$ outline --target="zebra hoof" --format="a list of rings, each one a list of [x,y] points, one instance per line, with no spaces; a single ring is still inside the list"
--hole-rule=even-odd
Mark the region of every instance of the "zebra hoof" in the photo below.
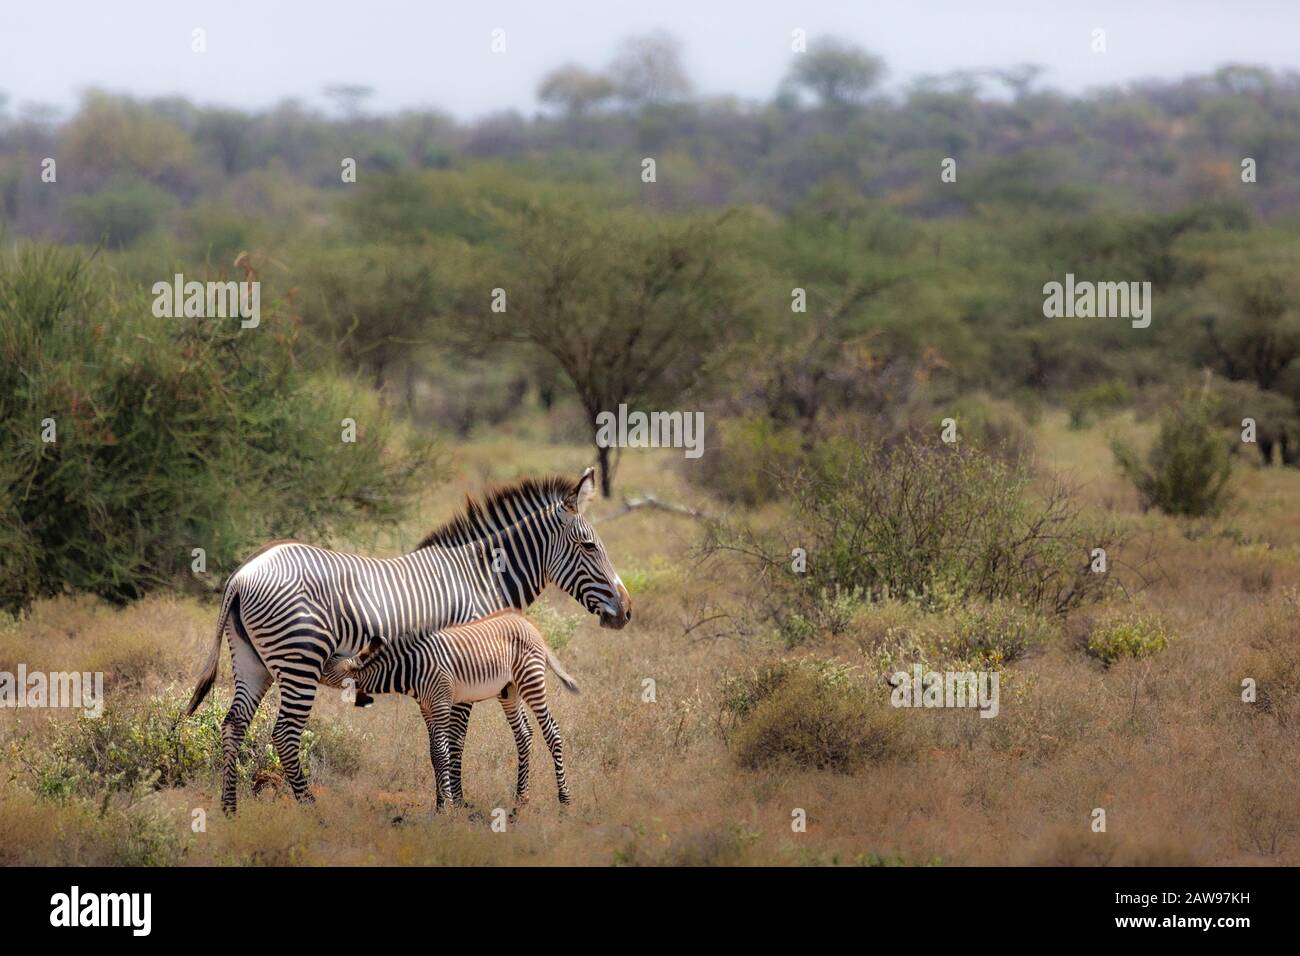
[[[374,698],[367,693],[358,691],[355,697],[354,706],[360,708],[365,708],[371,706],[374,702]]]

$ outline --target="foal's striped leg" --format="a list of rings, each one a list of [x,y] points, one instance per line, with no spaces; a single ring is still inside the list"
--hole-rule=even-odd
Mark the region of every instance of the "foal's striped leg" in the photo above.
[[[559,800],[563,805],[570,802],[570,794],[564,769],[562,738],[557,724],[548,707],[545,691],[544,659],[538,657],[539,668],[530,668],[529,676],[520,688],[520,694],[536,717],[544,738],[552,755],[555,766]]]
[[[519,694],[516,686],[512,682],[507,688],[505,695],[500,698],[503,710],[514,735],[517,750],[518,766],[515,796],[516,808],[525,805],[528,801],[531,744],[532,740],[532,731],[528,721],[526,710],[520,706]]]
[[[450,717],[449,751],[450,765],[450,799],[455,806],[464,804],[462,776],[462,758],[472,706],[472,703],[459,703],[452,706]]]
[[[450,691],[449,685],[443,693],[437,693],[433,699],[421,701],[421,710],[425,720],[429,736],[431,762],[434,769],[437,813],[443,811],[450,788],[450,755],[448,742],[451,716]]]

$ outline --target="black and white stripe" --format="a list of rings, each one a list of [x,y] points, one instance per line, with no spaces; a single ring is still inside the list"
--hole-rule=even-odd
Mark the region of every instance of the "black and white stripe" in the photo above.
[[[594,470],[589,468],[576,483],[561,478],[529,479],[489,493],[481,503],[468,502],[466,512],[429,535],[414,552],[395,558],[374,559],[293,542],[272,542],[248,559],[226,584],[212,654],[187,711],[192,715],[214,682],[223,638],[229,637],[235,682],[234,700],[223,724],[223,808],[234,811],[237,754],[246,730],[273,680],[280,681],[280,707],[272,736],[285,774],[298,800],[311,799],[299,758],[301,735],[328,660],[379,648],[401,637],[475,620],[505,608],[526,609],[549,582],[557,584],[609,627],[622,628],[631,617],[631,600],[596,533],[583,514],[594,493]],[[455,799],[460,800],[459,767],[471,702],[455,704],[449,749]]]
[[[560,803],[570,802],[560,731],[548,705],[546,695],[546,670],[549,665],[567,689],[577,693],[577,686],[554,657],[537,628],[516,610],[505,610],[473,622],[403,637],[381,647],[362,667],[351,661],[332,660],[321,680],[331,686],[339,686],[351,678],[358,690],[373,693],[402,693],[418,700],[429,733],[430,757],[435,773],[437,810],[441,811],[448,798],[457,804],[463,801],[453,780],[451,757],[455,708],[494,697],[499,699],[515,738],[518,760],[516,807],[528,801],[529,761],[532,734],[522,702],[533,712],[554,761]]]

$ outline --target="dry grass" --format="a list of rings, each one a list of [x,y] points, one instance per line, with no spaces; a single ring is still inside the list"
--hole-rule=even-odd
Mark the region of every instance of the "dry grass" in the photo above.
[[[597,524],[616,562],[637,593],[635,620],[625,632],[602,631],[584,614],[562,655],[584,694],[551,693],[565,739],[575,806],[561,814],[545,749],[535,742],[533,802],[505,834],[461,811],[435,818],[425,735],[417,707],[405,698],[384,698],[360,712],[325,690],[314,714],[320,726],[345,728],[313,770],[317,805],[300,807],[271,782],[258,796],[245,792],[236,819],[219,814],[215,776],[165,790],[55,799],[35,795],[31,761],[73,716],[46,711],[0,710],[0,863],[507,864],[1300,864],[1300,561],[1300,473],[1238,468],[1239,511],[1204,526],[1140,514],[1110,463],[1101,431],[1072,432],[1051,421],[1042,428],[1040,462],[1082,478],[1092,504],[1115,509],[1151,534],[1160,562],[1154,582],[1130,603],[1075,616],[1003,669],[1001,715],[989,721],[972,712],[905,710],[896,717],[909,744],[839,773],[782,761],[746,770],[718,690],[723,677],[788,654],[775,637],[739,631],[724,614],[736,586],[726,567],[694,568],[690,555],[696,529],[690,519],[640,511]],[[104,670],[108,704],[187,692],[210,639],[214,608],[190,598],[154,598],[119,611],[80,598],[40,603],[29,620],[0,625],[0,668]],[[362,543],[380,553],[406,547],[484,482],[552,468],[576,474],[589,457],[580,446],[556,447],[537,429],[475,441],[455,453],[453,480],[431,492],[423,515],[396,539]],[[496,706],[475,707],[467,751],[466,792],[480,811],[509,806],[515,763],[511,736]],[[869,671],[873,651],[888,639],[930,627],[907,608],[882,606],[864,612],[846,633],[799,649]],[[1164,651],[1104,667],[1082,648],[1105,614],[1131,612],[1161,620],[1170,638]],[[669,452],[628,453],[619,489],[705,506]],[[1259,685],[1256,704],[1240,701],[1246,677]],[[1106,833],[1091,832],[1091,812],[1106,809]],[[807,812],[806,833],[790,827],[796,809]],[[205,831],[191,828],[195,809],[207,811]],[[564,595],[548,596],[560,609],[574,610]],[[646,680],[654,680],[655,702],[644,701]],[[863,693],[888,693],[864,678]],[[229,692],[228,663],[217,685]],[[597,501],[594,516],[615,510]]]

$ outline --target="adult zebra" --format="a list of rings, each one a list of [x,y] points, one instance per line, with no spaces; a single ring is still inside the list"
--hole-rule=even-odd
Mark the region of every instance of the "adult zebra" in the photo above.
[[[244,562],[226,583],[212,651],[186,712],[192,715],[214,683],[223,639],[229,638],[235,685],[234,701],[223,723],[223,810],[235,811],[237,755],[247,729],[273,680],[281,682],[280,707],[272,735],[283,769],[297,800],[312,800],[299,759],[301,735],[328,659],[351,656],[402,635],[472,621],[502,609],[527,609],[549,582],[557,584],[601,620],[602,627],[623,628],[631,617],[631,599],[584,512],[594,494],[594,468],[587,468],[576,483],[559,477],[526,480],[489,492],[480,504],[468,499],[465,512],[428,535],[412,553],[389,559],[374,559],[291,542],[270,542]],[[461,802],[460,761],[472,703],[455,705],[449,746],[454,801]]]

